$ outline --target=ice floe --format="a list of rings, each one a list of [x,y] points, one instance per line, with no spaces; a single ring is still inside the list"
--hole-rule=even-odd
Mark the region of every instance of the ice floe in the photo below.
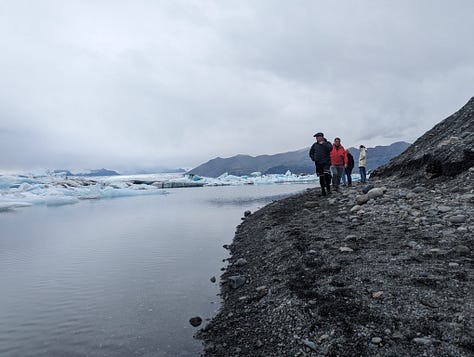
[[[167,194],[173,188],[233,185],[261,185],[317,182],[318,178],[314,175],[295,175],[288,171],[284,174],[278,174],[264,175],[259,172],[255,172],[247,176],[236,176],[225,173],[216,178],[174,173],[170,174],[127,175],[96,177],[79,177],[60,175],[52,173],[37,175],[0,175],[0,212],[12,210],[33,205],[44,205],[53,206],[77,203],[81,200],[99,199],[129,196],[157,194]]]

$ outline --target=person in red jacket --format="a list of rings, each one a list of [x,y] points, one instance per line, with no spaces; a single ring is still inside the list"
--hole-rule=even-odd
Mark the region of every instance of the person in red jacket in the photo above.
[[[339,187],[342,176],[346,167],[347,167],[348,161],[347,154],[345,148],[341,144],[341,138],[336,137],[333,144],[333,148],[330,153],[331,161],[331,167],[333,186],[334,190],[338,192],[340,191]]]

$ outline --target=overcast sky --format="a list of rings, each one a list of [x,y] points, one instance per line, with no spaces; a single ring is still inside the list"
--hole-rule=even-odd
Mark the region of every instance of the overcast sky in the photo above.
[[[124,0],[0,0],[0,171],[36,168],[100,168],[192,167],[218,156],[273,154],[310,147],[315,131],[323,131],[330,140],[339,135],[346,147],[362,144],[368,146],[385,145],[402,140],[411,142],[466,103],[474,94],[474,0],[438,1],[434,0],[356,1],[172,0],[168,1]]]

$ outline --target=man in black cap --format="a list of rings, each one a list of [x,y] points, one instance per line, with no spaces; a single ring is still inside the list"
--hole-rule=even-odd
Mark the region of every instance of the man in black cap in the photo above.
[[[320,181],[321,191],[321,195],[324,196],[328,193],[330,193],[331,176],[330,169],[331,161],[330,157],[330,153],[332,149],[332,144],[327,141],[324,137],[324,135],[321,131],[313,135],[316,141],[311,147],[309,154],[310,158],[315,162],[316,168],[316,172],[318,176]]]

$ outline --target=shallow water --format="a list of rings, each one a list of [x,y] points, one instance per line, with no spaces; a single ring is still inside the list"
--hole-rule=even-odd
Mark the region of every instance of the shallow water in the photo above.
[[[169,190],[167,195],[143,196],[102,200],[84,201],[72,206],[50,207],[38,206],[0,215],[0,356],[198,356],[201,352],[201,342],[192,338],[196,330],[188,322],[191,316],[213,317],[219,306],[219,285],[208,280],[213,276],[219,278],[227,253],[221,245],[231,243],[235,230],[245,210],[254,210],[273,200],[307,188],[312,185],[295,184],[287,185],[210,187]]]

